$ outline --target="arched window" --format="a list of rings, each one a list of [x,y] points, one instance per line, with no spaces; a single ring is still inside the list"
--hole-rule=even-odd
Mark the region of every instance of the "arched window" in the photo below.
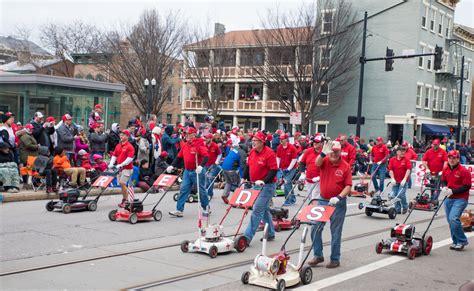
[[[79,73],[75,75],[75,78],[82,79],[85,77],[80,73]]]
[[[85,78],[88,80],[94,80],[94,76],[93,78],[92,74],[88,73],[90,74],[87,74]]]
[[[104,82],[105,80],[104,76],[101,74],[97,74],[96,76],[96,80],[99,81]]]

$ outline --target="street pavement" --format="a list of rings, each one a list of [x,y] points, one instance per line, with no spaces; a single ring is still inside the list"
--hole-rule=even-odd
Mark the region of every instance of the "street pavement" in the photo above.
[[[194,253],[181,253],[179,246],[180,241],[197,239],[197,203],[187,204],[184,218],[172,218],[166,212],[175,208],[176,203],[172,197],[175,192],[169,192],[158,208],[163,211],[163,220],[144,222],[132,225],[127,222],[110,222],[107,216],[110,210],[116,209],[121,197],[117,195],[102,196],[96,212],[80,212],[68,214],[45,211],[46,200],[5,203],[0,205],[1,245],[0,289],[4,290],[21,289],[106,289],[147,288],[157,290],[260,290],[254,286],[244,286],[240,281],[241,274],[249,268],[253,259],[261,250],[260,233],[256,235],[249,248],[243,253],[220,254],[215,260],[204,254]],[[348,201],[348,209],[343,234],[341,266],[332,270],[321,267],[314,268],[313,285],[300,286],[301,290],[316,290],[321,288],[327,290],[457,290],[462,285],[474,279],[473,250],[474,240],[470,238],[471,245],[461,252],[449,251],[449,243],[434,250],[431,255],[409,260],[404,256],[385,253],[377,255],[373,247],[380,239],[389,237],[389,228],[406,217],[401,214],[393,221],[385,215],[375,214],[369,218],[356,205],[364,199],[351,197]],[[446,242],[449,237],[449,231],[442,208],[430,231],[436,242]],[[226,207],[220,199],[221,190],[215,190],[216,197],[211,201],[212,211],[211,220],[217,222],[223,217]],[[224,224],[226,235],[233,234],[243,213],[242,209],[232,209]],[[414,211],[409,221],[426,221],[416,224],[417,231],[423,231],[432,212]],[[276,240],[268,244],[268,253],[277,253],[289,232],[278,232]],[[287,249],[294,250],[298,248],[301,229],[291,238]],[[151,209],[161,194],[152,194],[145,201],[145,209]],[[371,264],[380,261],[382,266],[389,258],[404,258],[376,269],[371,269]],[[330,241],[329,228],[325,228],[323,239],[326,244]],[[274,198],[275,205],[280,206],[284,198]],[[325,246],[326,263],[329,259],[329,247]],[[416,188],[409,191],[409,197],[416,196]],[[290,206],[290,212],[294,213],[298,206]],[[248,221],[248,216],[243,223],[245,228]],[[31,268],[42,268],[39,270],[27,270]],[[295,253],[291,260],[297,260]],[[5,273],[18,272],[10,275]]]

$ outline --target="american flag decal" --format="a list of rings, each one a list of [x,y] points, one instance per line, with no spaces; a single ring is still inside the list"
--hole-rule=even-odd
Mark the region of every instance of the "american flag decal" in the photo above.
[[[134,193],[134,189],[132,185],[128,185],[127,191],[129,200],[131,202],[133,202],[135,198]]]

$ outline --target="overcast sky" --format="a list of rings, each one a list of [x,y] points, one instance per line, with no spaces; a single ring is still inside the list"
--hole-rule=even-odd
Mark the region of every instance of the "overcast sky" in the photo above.
[[[93,23],[102,28],[107,29],[119,28],[123,25],[135,23],[144,9],[156,7],[160,10],[176,9],[180,11],[191,23],[200,22],[204,24],[218,22],[225,24],[227,31],[258,28],[260,24],[261,15],[269,8],[274,8],[277,4],[282,9],[289,9],[298,7],[304,0],[283,1],[269,0],[242,0],[238,1],[220,0],[209,1],[189,0],[174,1],[166,0],[139,0],[135,1],[127,0],[104,0],[100,1],[86,0],[58,0],[54,1],[34,0],[0,0],[0,36],[15,35],[16,27],[26,26],[33,29],[33,40],[38,41],[38,27],[48,22],[66,23],[74,19],[78,19]],[[461,0],[457,7],[455,15],[455,22],[469,26],[474,28],[474,0]]]

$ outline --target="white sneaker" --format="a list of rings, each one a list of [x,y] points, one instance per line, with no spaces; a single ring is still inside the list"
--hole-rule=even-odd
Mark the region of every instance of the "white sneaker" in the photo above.
[[[172,210],[174,211],[169,211],[169,213],[171,216],[178,217],[183,217],[183,212],[176,210]]]

